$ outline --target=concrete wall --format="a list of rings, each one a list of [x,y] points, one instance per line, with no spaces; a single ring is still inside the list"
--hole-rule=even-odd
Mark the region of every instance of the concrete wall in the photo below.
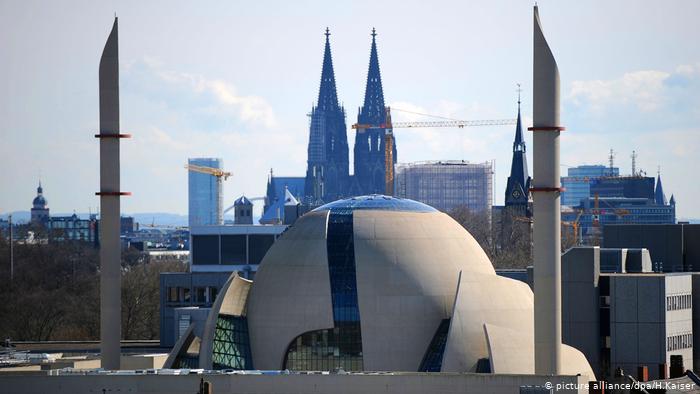
[[[576,376],[501,375],[485,374],[434,374],[418,373],[386,374],[379,373],[359,375],[318,374],[302,375],[235,375],[231,374],[211,375],[180,375],[176,376],[154,375],[21,376],[0,376],[0,393],[51,394],[81,394],[109,392],[156,394],[190,394],[198,392],[201,378],[212,383],[214,393],[256,394],[260,393],[273,394],[301,393],[330,394],[371,394],[375,393],[390,394],[438,393],[453,394],[509,394],[518,393],[521,386],[543,386],[548,382],[552,384],[584,385],[587,380]],[[559,393],[588,393],[585,389],[564,389],[555,391]]]
[[[583,352],[596,375],[601,373],[601,358],[599,298],[600,294],[598,286],[600,259],[600,248],[576,247],[568,250],[562,257],[562,342],[578,349]]]
[[[683,229],[685,225],[648,225],[606,225],[603,229],[603,247],[608,248],[646,248],[649,250],[653,267],[662,264],[664,272],[683,271],[684,257]]]
[[[666,345],[668,337],[679,334],[692,333],[692,311],[689,309],[666,311],[666,296],[678,294],[688,294],[692,291],[690,275],[660,275],[656,274],[634,275],[610,275],[611,321],[611,354],[610,365],[612,373],[616,367],[620,367],[628,373],[634,373],[639,365],[649,366],[649,378],[658,379],[658,365],[664,363],[670,364],[670,355],[679,354],[683,356],[685,368],[692,369],[692,348],[667,351]]]

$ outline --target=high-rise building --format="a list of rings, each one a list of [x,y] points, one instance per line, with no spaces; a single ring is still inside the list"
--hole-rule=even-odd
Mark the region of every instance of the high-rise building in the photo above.
[[[209,174],[192,171],[189,171],[189,226],[206,225],[214,225],[223,224],[223,196],[222,183],[220,178]],[[188,160],[188,164],[199,166],[221,169],[223,168],[223,161],[219,158],[193,158]]]
[[[572,206],[576,206],[580,204],[582,199],[585,199],[591,196],[591,184],[601,178],[606,177],[619,177],[619,168],[600,165],[582,165],[575,167],[568,168],[567,176],[561,178],[561,182],[562,186],[565,190],[561,193],[561,205]]]
[[[339,105],[329,40],[330,32],[326,28],[326,39],[320,87],[317,105],[312,108],[310,116],[310,128],[305,189],[305,196],[313,201],[333,201],[345,195],[349,182],[349,173],[348,144],[347,139],[344,108]]]
[[[37,191],[37,196],[33,199],[31,211],[31,223],[33,224],[44,225],[49,219],[49,212],[48,203],[43,194],[43,189],[40,182]]]
[[[357,130],[354,148],[354,176],[352,194],[384,194],[386,189],[385,172],[385,140],[386,128],[376,127],[374,128],[362,128]],[[386,124],[386,110],[383,92],[376,43],[376,30],[372,29],[372,40],[364,103],[358,114],[358,124],[380,126]],[[393,151],[393,162],[396,163],[397,157],[396,145],[394,142]]]
[[[447,212],[459,207],[465,207],[474,212],[485,212],[490,214],[492,203],[492,177],[493,173],[491,163],[473,163],[456,161],[435,161],[398,164],[396,170],[396,197],[407,198],[422,202],[442,211]]]
[[[521,116],[520,109],[520,97],[518,100],[518,113],[515,137],[513,145],[513,154],[510,175],[508,179],[505,194],[505,206],[509,209],[518,211],[518,216],[530,216],[530,210],[529,206],[530,200],[530,188],[531,178],[529,175],[526,156],[526,145],[523,137]]]

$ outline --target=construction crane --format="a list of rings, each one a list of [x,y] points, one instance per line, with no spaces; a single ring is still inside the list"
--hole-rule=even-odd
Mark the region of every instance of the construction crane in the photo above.
[[[190,171],[207,174],[217,177],[219,181],[223,178],[223,180],[226,180],[232,175],[231,172],[227,172],[217,168],[202,166],[190,164],[186,164],[184,167]]]
[[[353,124],[351,129],[356,129],[360,133],[367,129],[385,129],[385,194],[390,196],[394,194],[394,171],[393,148],[394,144],[393,129],[400,128],[453,127],[459,128],[485,126],[494,126],[513,125],[517,123],[517,119],[483,120],[473,120],[471,121],[459,120],[444,118],[447,120],[437,121],[401,122],[392,122],[391,117],[391,108],[386,106],[385,123],[379,125],[363,124]],[[415,112],[395,109],[402,112],[416,113]],[[420,114],[421,115],[433,116],[434,115]]]

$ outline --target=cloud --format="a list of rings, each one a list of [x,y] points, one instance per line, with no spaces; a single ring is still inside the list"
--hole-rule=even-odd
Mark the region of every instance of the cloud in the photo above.
[[[694,93],[700,85],[700,63],[679,65],[673,71],[657,70],[642,70],[625,73],[621,77],[609,80],[603,80],[573,81],[565,100],[576,108],[585,110],[594,115],[604,115],[625,110],[632,110],[644,113],[654,114],[667,110],[691,110],[697,107],[698,100]]]
[[[165,104],[178,105],[178,101],[183,101],[188,99],[171,94],[173,90],[179,91],[186,90],[190,95],[188,104],[189,110],[197,109],[204,114],[227,116],[235,115],[243,122],[272,128],[277,124],[272,106],[262,97],[253,95],[240,95],[232,83],[219,79],[210,79],[201,75],[165,69],[159,61],[151,58],[145,58],[140,62],[133,63],[125,67],[127,73],[126,77],[135,79],[143,83],[136,89],[150,89],[149,95],[160,96]],[[158,81],[168,86],[158,85]]]

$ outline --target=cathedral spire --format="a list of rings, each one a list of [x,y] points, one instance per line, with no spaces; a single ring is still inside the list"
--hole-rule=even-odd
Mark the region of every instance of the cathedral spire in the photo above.
[[[662,184],[660,176],[660,169],[657,175],[657,177],[655,193],[655,203],[658,205],[667,205],[667,201],[664,193]]]
[[[370,58],[365,93],[364,104],[361,111],[367,121],[371,124],[380,124],[384,123],[385,111],[385,106],[381,79],[376,42],[376,31],[373,27],[371,35],[372,39]]]
[[[338,108],[338,99],[335,79],[329,38],[330,36],[329,28],[327,26],[325,33],[326,38],[320,87],[317,108],[321,110],[332,110]]]

